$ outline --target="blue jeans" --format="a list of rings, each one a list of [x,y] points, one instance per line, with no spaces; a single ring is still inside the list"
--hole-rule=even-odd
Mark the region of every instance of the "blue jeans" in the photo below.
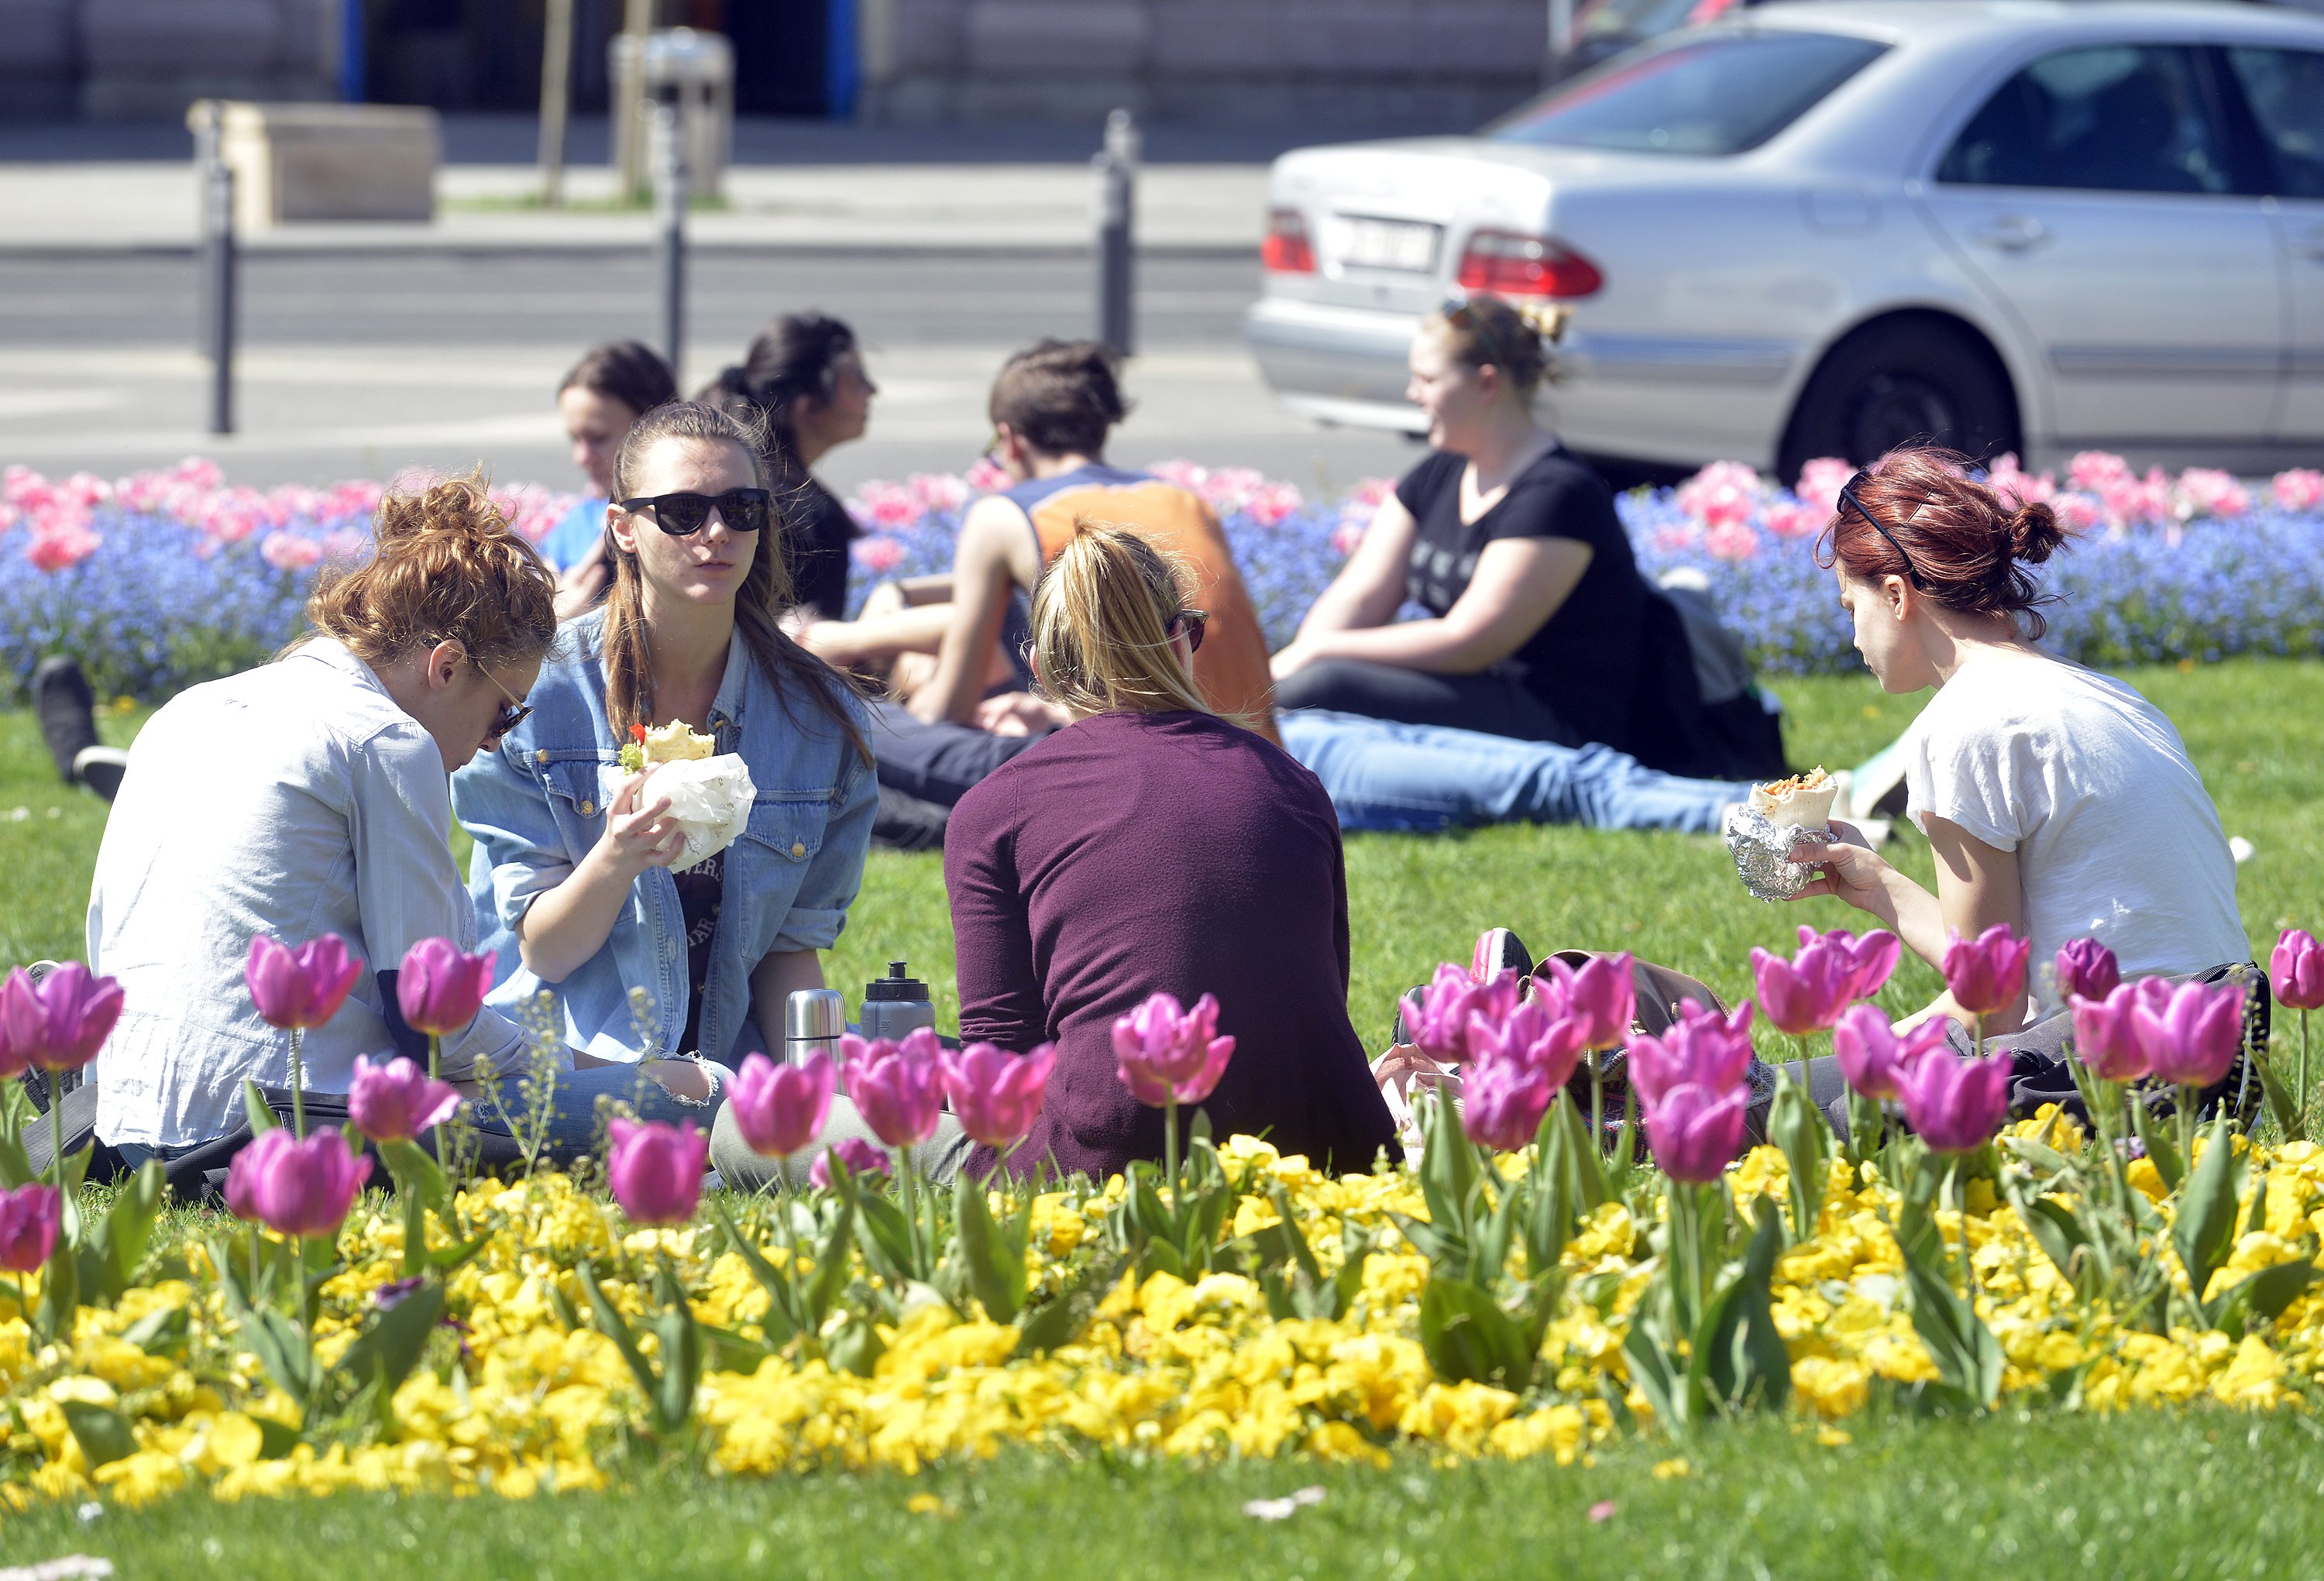
[[[1718,832],[1725,808],[1748,796],[1748,784],[1674,777],[1648,768],[1602,743],[1572,748],[1449,728],[1406,724],[1324,710],[1281,710],[1276,718],[1286,750],[1323,782],[1344,831],[1435,832],[1456,826],[1506,822],[1575,823],[1592,828]]]
[[[706,1133],[725,1098],[725,1069],[706,1062],[715,1084],[709,1098],[697,1102],[674,1097],[638,1066],[615,1064],[558,1071],[548,1124],[547,1155],[561,1163],[588,1155],[600,1133],[595,1104],[600,1097],[621,1099],[639,1119],[693,1125]],[[479,1098],[470,1111],[479,1130],[503,1135],[513,1135],[511,1114],[521,1120],[529,1113],[521,1089],[525,1078],[512,1075],[494,1084],[490,1100]]]

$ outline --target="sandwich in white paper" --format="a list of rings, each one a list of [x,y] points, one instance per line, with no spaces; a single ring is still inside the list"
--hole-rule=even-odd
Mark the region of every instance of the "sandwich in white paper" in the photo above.
[[[650,768],[653,772],[641,797],[647,801],[667,799],[671,804],[665,816],[683,831],[686,841],[678,858],[669,864],[672,873],[687,870],[733,843],[745,828],[755,797],[755,785],[741,755],[715,753],[715,738],[696,731],[682,721],[660,728],[632,727],[633,740],[622,749],[619,767],[606,769],[604,793],[609,804],[621,779]]]

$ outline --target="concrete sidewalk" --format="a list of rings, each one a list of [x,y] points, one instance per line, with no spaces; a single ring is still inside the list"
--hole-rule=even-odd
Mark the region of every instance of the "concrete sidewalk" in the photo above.
[[[740,122],[722,207],[692,215],[688,235],[697,247],[761,250],[1060,250],[1089,247],[1095,229],[1096,179],[1087,164],[1099,132],[1049,128],[891,128]],[[243,234],[252,250],[627,250],[650,245],[654,228],[649,213],[612,207],[616,183],[604,161],[603,120],[576,126],[561,211],[538,208],[538,168],[527,162],[531,123],[521,117],[447,117],[445,161],[438,172],[438,216],[432,224],[306,223]],[[51,254],[191,249],[196,240],[196,194],[188,135],[179,127],[64,125],[0,129],[0,253]],[[1286,146],[1359,133],[1360,128],[1319,129],[1314,137],[1163,128],[1151,132],[1139,187],[1138,240],[1145,250],[1255,253],[1261,233],[1267,161]]]

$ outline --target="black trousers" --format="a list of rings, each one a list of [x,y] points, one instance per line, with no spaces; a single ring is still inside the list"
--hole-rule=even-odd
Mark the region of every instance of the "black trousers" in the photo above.
[[[1276,686],[1275,703],[1281,709],[1312,708],[1338,711],[1411,724],[1467,730],[1518,740],[1581,747],[1587,740],[1527,686],[1513,676],[1491,671],[1465,675],[1439,675],[1362,660],[1324,658],[1306,666]]]

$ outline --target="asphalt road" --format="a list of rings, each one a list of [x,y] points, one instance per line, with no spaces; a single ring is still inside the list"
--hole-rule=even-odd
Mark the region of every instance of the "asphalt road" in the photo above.
[[[622,336],[654,338],[658,316],[651,260],[635,252],[271,255],[245,257],[242,276],[238,434],[221,439],[205,434],[206,365],[196,355],[195,269],[187,257],[163,254],[0,259],[0,463],[113,474],[200,453],[217,458],[233,481],[259,485],[484,464],[501,479],[573,483],[551,400],[560,373],[588,344]],[[985,441],[984,388],[1008,350],[1040,336],[1088,334],[1094,321],[1092,270],[1085,256],[982,252],[904,257],[868,253],[697,253],[690,268],[686,380],[696,384],[741,354],[757,326],[779,310],[816,307],[855,325],[882,389],[869,437],[829,457],[825,475],[843,489],[871,477],[964,467]],[[1182,455],[1216,465],[1251,465],[1315,490],[1404,468],[1417,453],[1395,436],[1320,429],[1282,410],[1261,385],[1240,338],[1240,311],[1257,291],[1255,262],[1235,256],[1177,255],[1140,261],[1139,354],[1126,377],[1137,409],[1117,440],[1113,458],[1130,464]]]

